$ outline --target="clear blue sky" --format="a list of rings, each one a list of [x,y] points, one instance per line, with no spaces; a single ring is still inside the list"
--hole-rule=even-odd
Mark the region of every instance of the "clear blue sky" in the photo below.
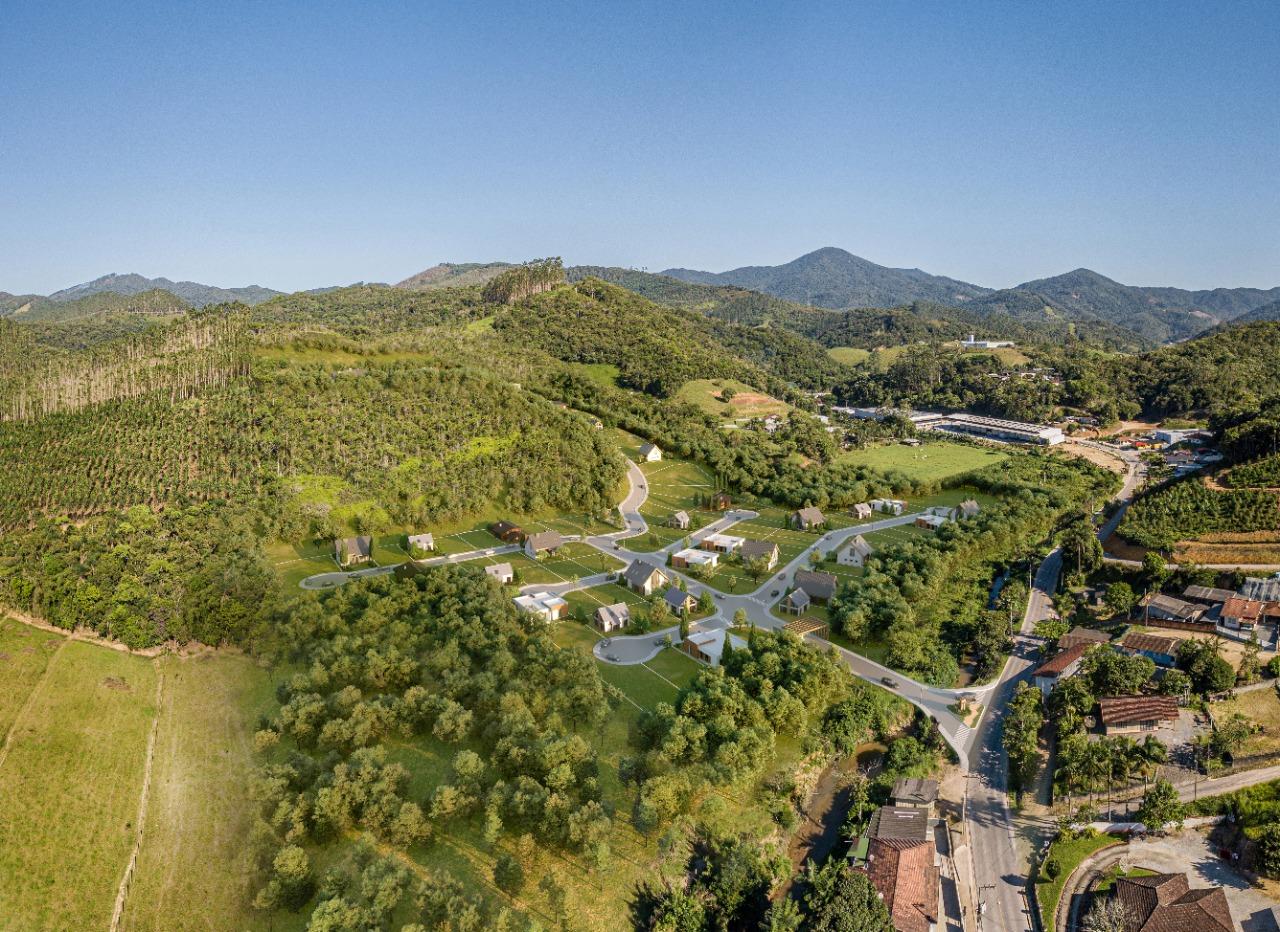
[[[1000,287],[1085,265],[1129,283],[1192,286],[1280,285],[1280,4],[1273,2],[942,3],[400,4],[370,2],[73,3],[0,1],[0,290],[45,292],[111,271],[295,289],[361,280],[395,281],[438,261],[517,260],[555,253],[574,263],[713,269],[782,262],[825,244],[877,260]]]

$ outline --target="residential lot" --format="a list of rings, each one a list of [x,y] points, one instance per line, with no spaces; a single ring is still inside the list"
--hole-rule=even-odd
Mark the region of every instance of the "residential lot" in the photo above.
[[[1239,757],[1249,757],[1266,754],[1280,754],[1280,699],[1274,689],[1266,688],[1237,694],[1236,698],[1212,704],[1211,711],[1216,720],[1225,720],[1236,712],[1262,727],[1260,731],[1250,736],[1238,753]]]

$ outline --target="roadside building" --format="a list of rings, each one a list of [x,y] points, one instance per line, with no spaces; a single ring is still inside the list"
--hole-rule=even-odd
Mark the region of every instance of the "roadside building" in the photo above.
[[[666,590],[663,596],[663,600],[672,613],[680,618],[695,611],[697,606],[697,600],[686,591],[672,586]]]
[[[1195,585],[1190,585],[1185,589],[1183,594],[1186,600],[1208,606],[1223,604],[1232,598],[1237,597],[1233,590]]]
[[[624,572],[623,577],[626,586],[633,591],[647,597],[652,595],[656,590],[670,581],[668,575],[661,569],[648,561],[639,559],[632,562]]]
[[[1099,718],[1105,735],[1109,736],[1154,731],[1164,722],[1178,720],[1177,698],[1173,696],[1153,696],[1135,695],[1099,699]]]
[[[939,791],[939,783],[935,780],[912,778],[900,778],[894,784],[891,795],[895,807],[908,807],[921,808],[932,815],[932,808],[938,799]]]
[[[1083,656],[1091,645],[1078,644],[1061,650],[1035,670],[1033,676],[1034,684],[1046,699],[1058,683],[1078,672]]]
[[[919,841],[889,838],[875,838],[869,840],[864,870],[889,913],[896,932],[933,932],[937,929],[940,913],[940,870],[935,844],[927,839]]]
[[[823,527],[827,522],[825,516],[819,508],[811,506],[796,510],[790,517],[790,523],[793,528],[799,530],[814,530]]]
[[[654,462],[661,461],[662,457],[662,451],[656,444],[649,442],[643,444],[639,449],[639,454],[642,459],[647,462]]]
[[[1091,646],[1095,644],[1104,644],[1110,642],[1110,636],[1105,632],[1095,629],[1077,626],[1073,628],[1057,640],[1059,649],[1065,649],[1078,645]]]
[[[685,511],[681,510],[673,513],[668,520],[668,526],[680,530],[689,530],[691,523],[690,515]]]
[[[1220,887],[1191,889],[1185,873],[1121,877],[1116,880],[1110,896],[1119,904],[1128,924],[1123,932],[1233,932],[1236,928],[1224,890]]]
[[[791,612],[798,615],[807,609],[811,601],[807,593],[802,589],[796,588],[786,595],[780,604],[780,608],[784,611]]]
[[[878,512],[891,514],[896,516],[901,515],[905,512],[906,506],[906,502],[901,500],[889,499],[874,499],[869,504],[874,510]]]
[[[567,614],[568,603],[561,597],[545,591],[541,591],[517,596],[513,600],[516,606],[523,611],[548,623],[561,619]]]
[[[835,593],[838,581],[833,574],[813,570],[797,569],[793,576],[793,585],[805,592],[813,602],[826,603]]]
[[[692,633],[680,643],[680,649],[694,659],[711,666],[718,666],[722,658],[726,639],[735,651],[745,649],[749,646],[745,640],[722,629],[715,629]]]
[[[1234,630],[1251,631],[1261,622],[1264,611],[1264,604],[1260,601],[1242,598],[1234,595],[1223,604],[1220,614],[1220,619],[1223,626]]]
[[[746,540],[739,549],[739,555],[744,563],[749,563],[756,560],[763,560],[766,570],[771,570],[776,566],[780,556],[780,551],[778,545],[772,541]]]
[[[435,543],[432,533],[423,533],[408,536],[407,541],[409,551],[412,555],[415,551],[428,552],[435,550]]]
[[[505,543],[521,543],[524,538],[524,532],[520,527],[507,520],[499,520],[489,526],[490,533],[497,538]]]
[[[564,544],[564,539],[559,532],[552,530],[547,530],[527,535],[524,542],[524,553],[533,560],[545,555],[552,554]]]
[[[671,564],[673,568],[684,569],[695,567],[715,568],[718,564],[719,554],[713,551],[696,548],[688,548],[672,553]]]
[[[511,584],[514,580],[514,571],[511,563],[506,562],[485,566],[484,571],[486,575],[496,580],[503,585]]]
[[[926,530],[935,531],[946,525],[949,521],[946,517],[934,514],[921,514],[916,517],[914,523],[916,527]]]
[[[866,560],[874,551],[862,535],[856,535],[837,551],[837,564],[842,566],[857,567],[863,567]]]
[[[620,602],[609,605],[600,606],[595,613],[595,623],[597,628],[605,633],[623,629],[630,623],[630,607],[625,603]]]
[[[1127,654],[1147,657],[1161,667],[1173,667],[1176,663],[1178,643],[1177,639],[1139,632],[1131,632],[1124,635],[1117,644],[1118,649]]]
[[[702,549],[722,554],[735,553],[745,542],[745,538],[738,536],[716,533],[712,533],[703,538],[698,542],[698,546]]]
[[[865,520],[871,518],[873,511],[872,506],[868,503],[864,502],[855,504],[852,509],[853,516],[861,520]]]
[[[1158,620],[1184,622],[1198,622],[1205,611],[1204,607],[1187,602],[1177,598],[1159,593],[1153,593],[1143,598],[1139,603],[1143,610],[1146,617]]]
[[[357,536],[334,540],[334,556],[339,565],[343,567],[365,563],[371,561],[372,543],[372,536]]]

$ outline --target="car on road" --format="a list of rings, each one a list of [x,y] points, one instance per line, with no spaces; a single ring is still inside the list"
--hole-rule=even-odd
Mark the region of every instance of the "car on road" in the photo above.
[[[881,683],[887,687],[895,689],[899,687],[899,683],[891,677],[887,676],[883,676],[880,680]]]

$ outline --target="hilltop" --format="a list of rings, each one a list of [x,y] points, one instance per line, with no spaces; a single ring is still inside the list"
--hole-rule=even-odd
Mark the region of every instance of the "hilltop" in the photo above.
[[[397,283],[393,286],[400,289],[422,291],[435,289],[479,284],[483,284],[514,264],[505,262],[475,263],[446,263],[435,265]]]
[[[133,295],[158,289],[169,292],[194,307],[200,307],[211,304],[238,302],[253,305],[283,293],[257,285],[232,288],[225,288],[188,281],[175,282],[163,277],[152,279],[135,273],[125,274],[112,273],[87,282],[66,288],[47,296],[47,300],[54,303],[63,303],[106,292],[124,295]]]

